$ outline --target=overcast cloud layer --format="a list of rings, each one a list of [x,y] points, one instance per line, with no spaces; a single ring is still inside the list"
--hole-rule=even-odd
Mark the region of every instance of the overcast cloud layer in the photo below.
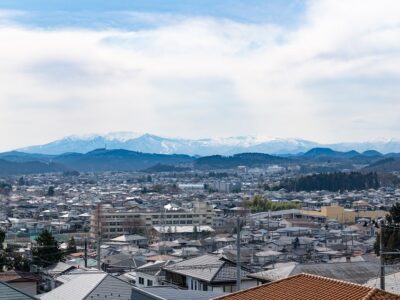
[[[28,145],[44,143],[67,135],[97,132],[124,131],[147,132],[161,135],[190,138],[243,135],[256,135],[274,137],[298,137],[325,143],[344,141],[362,141],[383,137],[400,139],[400,2],[396,0],[356,0],[350,1],[325,0],[307,2],[301,10],[289,13],[282,8],[282,19],[258,16],[257,20],[206,13],[190,14],[185,11],[159,11],[155,8],[145,10],[117,12],[112,10],[89,14],[79,10],[75,12],[59,12],[66,22],[54,22],[54,13],[47,13],[48,21],[43,21],[40,11],[7,8],[0,12],[0,151]],[[248,13],[255,11],[253,6]]]

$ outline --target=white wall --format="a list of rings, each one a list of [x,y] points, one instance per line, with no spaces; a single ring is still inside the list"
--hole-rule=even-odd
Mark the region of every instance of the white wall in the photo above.
[[[139,287],[147,287],[148,285],[148,280],[150,280],[153,282],[153,286],[155,286],[159,285],[159,284],[158,280],[156,276],[151,275],[144,273],[139,272],[141,271],[136,271],[136,285]],[[144,283],[142,284],[139,283],[139,279],[140,277],[144,279]]]

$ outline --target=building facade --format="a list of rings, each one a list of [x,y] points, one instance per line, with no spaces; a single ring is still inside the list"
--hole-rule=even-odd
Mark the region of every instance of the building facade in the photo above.
[[[194,226],[206,225],[213,226],[214,210],[207,202],[201,202],[195,201],[192,209],[183,209],[155,211],[144,211],[137,208],[129,210],[119,209],[104,205],[97,208],[92,212],[90,231],[91,237],[96,237],[99,231],[103,239],[110,239],[124,234],[145,233],[151,230],[153,226],[166,226],[166,227],[187,225]]]

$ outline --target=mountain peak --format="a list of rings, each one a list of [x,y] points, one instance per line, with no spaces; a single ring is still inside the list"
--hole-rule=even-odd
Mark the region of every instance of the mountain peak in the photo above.
[[[391,140],[386,143],[379,142],[323,144],[297,138],[279,138],[269,139],[252,136],[236,136],[216,138],[191,139],[173,138],[167,138],[147,133],[143,134],[141,133],[121,131],[104,134],[73,135],[47,144],[27,147],[18,150],[23,152],[55,155],[69,152],[82,153],[86,153],[98,148],[117,149],[123,149],[147,153],[170,154],[183,154],[204,156],[217,154],[222,155],[232,155],[244,152],[255,152],[279,155],[290,155],[308,152],[312,150],[309,154],[324,155],[328,154],[332,155],[335,151],[343,153],[353,150],[358,151],[354,153],[347,153],[347,156],[359,155],[359,152],[375,150],[377,153],[366,153],[373,156],[385,153],[400,152],[400,141]]]

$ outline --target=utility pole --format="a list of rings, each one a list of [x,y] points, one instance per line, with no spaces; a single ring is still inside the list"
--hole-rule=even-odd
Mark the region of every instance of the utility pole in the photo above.
[[[385,252],[384,249],[384,243],[383,243],[385,224],[384,226],[384,221],[381,221],[380,224],[379,248],[380,258],[380,288],[385,291],[385,265],[384,256],[387,255],[400,255],[400,251],[391,251]],[[396,230],[400,230],[399,226],[387,226]]]
[[[84,244],[84,265],[86,269],[87,267],[87,260],[88,252],[87,237],[85,237]]]
[[[380,237],[379,241],[380,257],[380,288],[383,290],[385,290],[385,269],[384,265],[383,248],[383,241],[384,225],[383,221],[381,221],[380,226]]]
[[[97,207],[97,268],[100,272],[101,268],[101,247],[100,249],[101,243],[101,204],[98,204]]]
[[[237,269],[236,289],[236,291],[240,291],[241,287],[241,261],[240,246],[241,242],[240,223],[240,216],[237,216],[237,257],[236,265]]]

